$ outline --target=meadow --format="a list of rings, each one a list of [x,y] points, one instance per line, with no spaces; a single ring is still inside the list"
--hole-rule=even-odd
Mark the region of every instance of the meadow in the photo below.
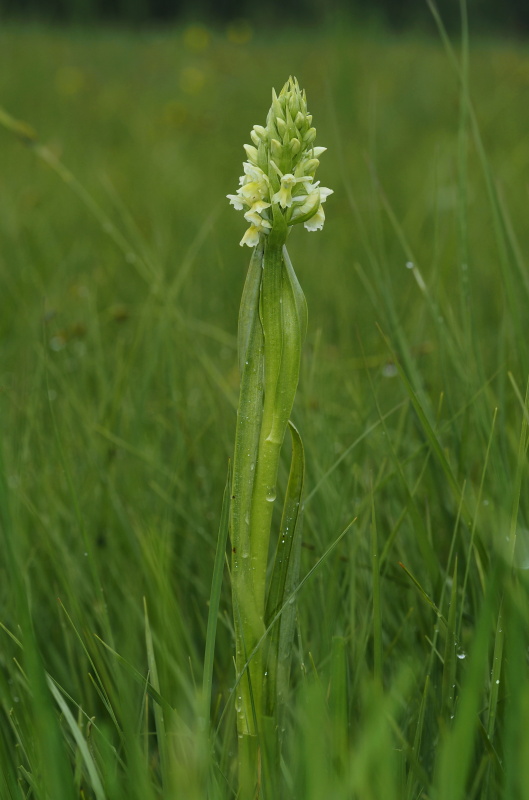
[[[202,700],[206,632],[222,499],[233,443],[239,382],[236,347],[237,313],[250,250],[239,247],[244,222],[224,197],[235,190],[251,125],[263,124],[271,93],[293,73],[306,90],[320,145],[328,147],[317,176],[332,189],[322,232],[293,231],[288,248],[308,302],[309,326],[293,419],[303,435],[307,459],[302,556],[290,690],[283,714],[282,796],[302,800],[522,800],[529,797],[529,679],[527,657],[529,628],[528,379],[529,375],[528,302],[529,51],[525,42],[461,37],[461,41],[331,28],[258,32],[243,24],[215,30],[196,25],[165,30],[63,29],[4,24],[0,32],[0,319],[0,799],[225,800],[236,796],[233,627],[228,562],[220,594],[209,717]]]

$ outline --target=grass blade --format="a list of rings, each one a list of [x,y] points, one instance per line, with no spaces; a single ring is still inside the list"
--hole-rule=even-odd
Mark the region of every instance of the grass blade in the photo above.
[[[229,463],[227,479],[224,491],[212,580],[209,602],[202,689],[204,709],[204,727],[209,730],[210,722],[212,689],[214,658],[215,643],[223,574],[229,528],[230,493],[231,489],[231,463]]]
[[[75,719],[62,695],[52,679],[48,676],[47,680],[48,686],[67,724],[71,731],[77,745],[90,780],[91,787],[97,800],[106,800],[106,796],[99,775],[98,771],[85,739]]]
[[[154,702],[154,715],[159,757],[160,761],[160,769],[162,781],[162,785],[165,791],[169,791],[169,785],[167,743],[167,739],[163,705]],[[154,650],[152,633],[149,620],[146,600],[144,597],[145,635],[148,667],[149,671],[150,681],[155,690],[160,694],[160,686],[156,661]]]

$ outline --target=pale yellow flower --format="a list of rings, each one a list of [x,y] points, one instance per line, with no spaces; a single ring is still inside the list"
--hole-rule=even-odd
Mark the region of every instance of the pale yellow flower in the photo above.
[[[276,202],[283,208],[291,207],[293,202],[292,191],[297,184],[303,183],[306,189],[307,184],[309,185],[313,178],[304,176],[296,177],[292,173],[288,173],[281,176],[281,185],[279,191],[272,196],[272,202]]]
[[[246,220],[251,223],[250,226],[245,233],[240,243],[241,247],[245,244],[253,248],[258,243],[260,234],[263,233],[268,233],[272,226],[271,222],[262,218],[258,212],[252,208],[252,209],[244,214]],[[254,205],[258,206],[259,202]],[[268,206],[271,204],[265,204]]]

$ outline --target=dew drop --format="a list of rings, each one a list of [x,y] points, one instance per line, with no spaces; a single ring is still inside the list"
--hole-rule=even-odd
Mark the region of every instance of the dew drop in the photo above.
[[[275,487],[270,487],[267,492],[266,498],[267,502],[274,502],[276,498],[276,492]]]
[[[395,377],[398,373],[397,367],[391,363],[386,363],[382,369],[382,375],[388,378]]]

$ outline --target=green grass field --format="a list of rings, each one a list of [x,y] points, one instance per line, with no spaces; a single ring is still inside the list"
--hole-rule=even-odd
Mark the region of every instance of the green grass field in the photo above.
[[[0,799],[227,800],[236,794],[235,669],[229,570],[224,572],[215,649],[211,719],[205,719],[201,698],[207,620],[223,490],[233,446],[239,380],[236,351],[237,312],[250,251],[237,245],[245,227],[224,196],[235,189],[251,125],[264,122],[272,91],[294,73],[305,87],[321,145],[328,147],[317,177],[336,192],[326,203],[326,228],[317,234],[294,230],[288,246],[309,306],[309,327],[293,420],[304,436],[307,460],[302,562],[291,686],[283,717],[283,797],[298,800],[522,800],[529,797],[529,681],[527,655],[529,628],[529,404],[528,271],[529,53],[526,45],[492,40],[453,44],[453,58],[441,39],[398,38],[347,30],[300,30],[261,35],[244,26],[214,33],[198,27],[137,34],[113,29],[63,30],[7,26],[0,31],[0,104],[12,117],[32,125],[39,138],[30,146],[5,125],[0,128],[0,448]]]

